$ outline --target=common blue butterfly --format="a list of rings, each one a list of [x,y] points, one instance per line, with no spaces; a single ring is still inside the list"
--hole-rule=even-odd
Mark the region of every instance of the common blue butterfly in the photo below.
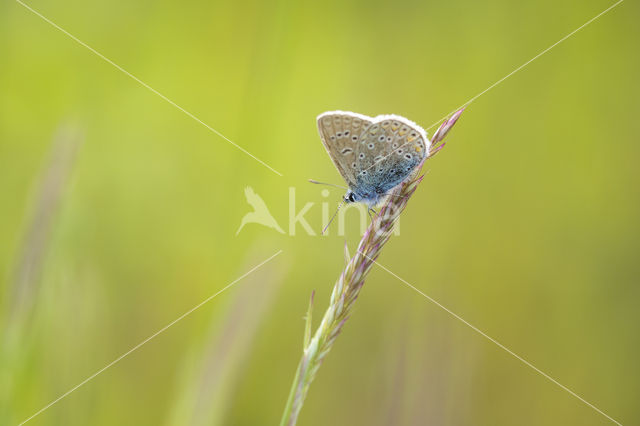
[[[344,202],[362,202],[367,204],[370,209],[383,199],[391,190],[407,178],[416,167],[425,159],[431,148],[431,144],[424,129],[406,118],[396,115],[380,115],[373,118],[357,113],[341,111],[330,111],[317,116],[318,129],[323,143],[329,155],[348,186],[348,190],[344,197]]]

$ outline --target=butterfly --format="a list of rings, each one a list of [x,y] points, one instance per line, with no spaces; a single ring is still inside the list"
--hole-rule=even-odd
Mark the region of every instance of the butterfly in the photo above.
[[[321,114],[316,118],[321,139],[331,159],[348,186],[347,191],[343,198],[345,203],[359,202],[366,203],[370,210],[383,199],[391,190],[404,181],[427,156],[431,148],[431,144],[424,129],[415,123],[401,116],[395,115],[380,115],[372,118],[358,113],[341,111],[330,111]]]

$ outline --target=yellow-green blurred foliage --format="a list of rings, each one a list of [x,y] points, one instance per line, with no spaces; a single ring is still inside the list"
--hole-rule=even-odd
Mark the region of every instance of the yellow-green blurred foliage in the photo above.
[[[322,227],[321,202],[335,208],[343,192],[337,189],[326,198],[307,178],[342,183],[316,135],[315,115],[332,109],[401,114],[427,127],[613,3],[606,1],[329,1],[69,1],[32,0],[28,4],[283,174],[277,175],[12,0],[0,4],[0,292],[2,299],[0,424],[17,424],[281,248],[284,253],[29,422],[34,425],[277,425],[302,348],[303,317],[311,290],[316,289],[316,318],[320,317],[342,264],[345,238],[353,251],[358,238],[357,213],[350,212],[347,236],[310,236],[298,225],[295,237],[250,223],[236,236],[242,216],[251,210],[243,191],[249,185],[261,196],[283,229],[288,232],[289,187],[296,188],[296,210],[313,201],[306,218],[316,232]],[[401,219],[401,233],[387,245],[380,262],[624,424],[640,423],[639,313],[640,190],[638,4],[626,1],[472,103],[449,136],[446,149],[426,166],[429,173]],[[311,388],[300,425],[606,425],[609,421],[378,268],[372,271],[354,314]],[[69,127],[81,140],[56,208],[37,211],[60,131]],[[33,291],[15,309],[18,271],[30,249],[29,230],[45,233],[36,248],[43,253],[28,281]],[[50,219],[50,227],[37,228],[38,213]]]

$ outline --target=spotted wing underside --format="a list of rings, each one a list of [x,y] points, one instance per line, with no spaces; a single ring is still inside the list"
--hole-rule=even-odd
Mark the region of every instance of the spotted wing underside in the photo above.
[[[423,161],[427,154],[430,144],[425,131],[418,125],[400,116],[392,115],[383,115],[375,118],[370,126],[363,130],[358,138],[359,142],[355,151],[356,161],[356,186],[366,194],[379,195],[385,194],[408,177],[415,167]]]
[[[372,124],[372,118],[356,113],[340,111],[334,111],[321,114],[317,119],[318,127],[321,139],[330,157],[341,175],[349,187],[353,189],[356,183],[356,151],[360,136],[366,128]]]

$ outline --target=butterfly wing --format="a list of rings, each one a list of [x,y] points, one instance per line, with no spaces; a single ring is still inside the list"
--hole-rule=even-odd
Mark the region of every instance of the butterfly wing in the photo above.
[[[356,184],[356,148],[363,130],[372,124],[372,118],[356,113],[340,111],[330,111],[322,114],[317,117],[318,127],[321,139],[330,157],[341,175],[349,187],[353,189]]]
[[[408,177],[418,164],[424,160],[430,148],[430,142],[424,130],[418,125],[403,117],[394,115],[383,115],[375,118],[373,123],[360,134],[357,148],[355,152],[356,160],[356,187],[360,189],[362,198],[377,200],[380,196],[385,194]]]

